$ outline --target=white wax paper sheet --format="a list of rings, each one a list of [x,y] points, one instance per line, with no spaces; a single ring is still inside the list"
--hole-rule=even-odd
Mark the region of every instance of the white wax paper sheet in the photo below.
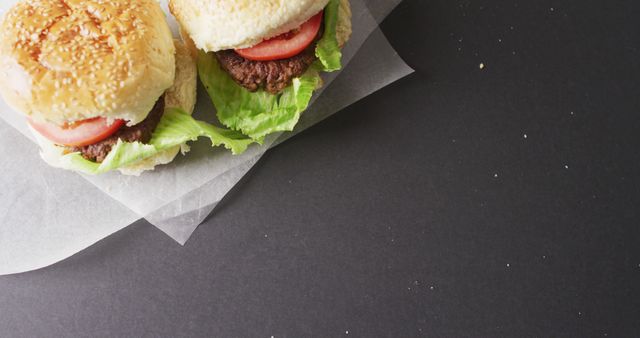
[[[229,191],[253,166],[267,150],[338,111],[412,72],[410,68],[401,60],[377,27],[377,22],[385,17],[401,0],[375,1],[365,3],[361,0],[352,0],[354,31],[353,37],[344,50],[344,71],[325,76],[325,86],[314,98],[313,103],[294,132],[269,136],[263,146],[253,146],[242,156],[234,156],[221,148],[213,149],[207,141],[191,143],[191,152],[186,156],[177,158],[173,163],[138,177],[123,176],[116,173],[99,176],[85,176],[48,167],[39,157],[37,148],[23,118],[0,101],[0,146],[0,157],[4,159],[0,173],[0,275],[27,271],[50,265],[76,253],[143,217],[181,244],[185,243],[199,225]],[[195,117],[214,122],[214,110],[206,93],[200,87]],[[0,10],[5,10],[16,0],[0,2]],[[21,137],[14,128],[29,138]],[[175,22],[170,22],[176,32]]]

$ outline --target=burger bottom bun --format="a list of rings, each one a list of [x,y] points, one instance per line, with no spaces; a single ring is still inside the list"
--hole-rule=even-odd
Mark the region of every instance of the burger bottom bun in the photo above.
[[[165,110],[172,108],[179,108],[192,115],[196,101],[197,79],[197,69],[193,55],[185,44],[179,40],[175,40],[176,54],[176,73],[174,85],[165,92]],[[185,144],[164,151],[152,157],[147,158],[130,166],[118,169],[122,174],[127,175],[139,176],[145,171],[154,170],[156,166],[167,164],[173,161],[179,152],[185,153],[189,151],[189,147]],[[32,131],[41,148],[41,157],[50,165],[54,167],[59,167],[60,159],[65,153],[65,148],[54,144],[33,130]]]
[[[348,0],[341,0],[339,9],[338,20],[336,30],[336,36],[340,47],[343,47],[350,38],[352,33],[352,13],[350,4]]]

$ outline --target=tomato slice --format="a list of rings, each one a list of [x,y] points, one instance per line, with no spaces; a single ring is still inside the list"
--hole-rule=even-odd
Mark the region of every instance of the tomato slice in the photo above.
[[[63,126],[59,126],[54,124],[38,122],[29,119],[29,123],[36,131],[49,140],[59,145],[74,147],[82,147],[100,142],[112,135],[116,132],[125,124],[125,120],[115,120],[113,123],[109,124],[106,118],[95,118],[77,122]]]
[[[243,57],[250,60],[261,61],[279,60],[289,58],[299,54],[307,48],[315,39],[322,25],[323,11],[322,11],[310,19],[297,29],[265,41],[264,41],[253,47],[242,49],[237,49],[236,52]]]

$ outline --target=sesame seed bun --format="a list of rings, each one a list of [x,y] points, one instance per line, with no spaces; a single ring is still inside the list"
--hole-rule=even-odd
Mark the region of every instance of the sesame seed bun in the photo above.
[[[190,48],[180,41],[175,40],[176,52],[176,72],[175,83],[165,94],[165,110],[172,108],[179,108],[192,115],[196,103],[197,85],[197,74],[196,59]],[[122,174],[138,176],[145,171],[154,170],[156,166],[167,164],[173,161],[180,151],[184,153],[189,152],[189,147],[185,144],[165,151],[128,167],[119,169]]]
[[[9,10],[0,24],[0,91],[6,102],[15,109],[36,120],[59,124],[97,117],[127,120],[129,125],[134,125],[144,120],[158,99],[174,83],[175,69],[175,50],[172,35],[163,12],[156,0],[88,0],[78,1],[46,0],[30,0],[20,2]]]
[[[175,81],[172,87],[165,92],[165,110],[172,108],[179,108],[191,114],[196,103],[197,77],[197,69],[195,61],[195,57],[187,46],[179,40],[175,40],[176,57],[175,72]],[[143,160],[128,167],[119,169],[120,172],[126,175],[133,175],[137,176],[146,171],[155,169],[156,166],[171,163],[180,151],[185,152],[189,149],[187,145],[183,145],[169,149],[154,156]],[[61,157],[65,155],[65,148],[56,145],[42,136],[37,132],[32,130],[35,137],[41,148],[41,156],[50,166],[59,167]]]
[[[169,5],[171,11],[176,17],[182,28],[193,40],[198,48],[207,52],[250,47],[264,40],[290,31],[300,26],[314,15],[321,11],[327,5],[329,0],[183,0],[170,0]]]

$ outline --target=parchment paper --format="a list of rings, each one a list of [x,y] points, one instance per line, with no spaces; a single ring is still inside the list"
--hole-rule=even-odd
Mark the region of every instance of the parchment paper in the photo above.
[[[4,159],[0,173],[0,275],[27,271],[47,266],[70,256],[143,217],[183,245],[196,228],[211,212],[217,204],[260,158],[268,148],[277,144],[377,90],[407,75],[412,71],[398,56],[378,29],[376,19],[381,20],[401,0],[391,0],[378,3],[365,3],[360,0],[352,0],[354,16],[354,35],[344,52],[345,70],[325,77],[325,87],[315,96],[313,104],[303,117],[295,132],[269,136],[264,146],[253,146],[242,156],[233,156],[222,149],[212,149],[206,141],[193,143],[191,152],[185,157],[178,157],[174,163],[138,177],[128,177],[114,173],[101,176],[84,176],[48,167],[39,157],[36,145],[19,135],[13,128],[32,139],[23,118],[0,101],[0,116],[5,122],[0,122],[0,157]],[[206,93],[201,88],[195,115],[200,119],[213,121],[214,110]],[[7,9],[12,1],[2,1],[0,9]]]

